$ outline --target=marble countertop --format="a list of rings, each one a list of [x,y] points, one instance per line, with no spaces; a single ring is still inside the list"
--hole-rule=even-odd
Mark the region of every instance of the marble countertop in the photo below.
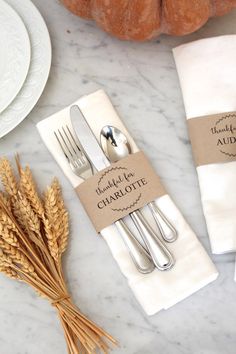
[[[48,185],[53,176],[58,176],[63,186],[65,199],[71,215],[72,231],[69,249],[64,260],[64,265],[69,286],[75,300],[83,312],[118,339],[121,346],[112,353],[133,354],[234,354],[236,345],[235,319],[236,315],[236,285],[233,280],[234,270],[234,255],[212,256],[220,272],[218,279],[195,294],[166,311],[161,312],[151,317],[146,316],[134,297],[102,238],[97,237],[70,185],[40,139],[35,126],[38,121],[61,109],[83,95],[102,87],[109,94],[115,106],[139,145],[148,155],[176,203],[210,254],[209,242],[200,202],[198,184],[185,124],[183,104],[171,49],[179,44],[200,38],[224,34],[236,33],[236,10],[224,17],[211,20],[197,33],[181,38],[162,36],[152,42],[144,43],[123,42],[109,36],[97,28],[92,22],[82,20],[71,14],[56,0],[33,0],[43,15],[48,26],[52,41],[53,55],[52,67],[48,83],[42,96],[34,109],[23,123],[0,141],[1,154],[12,158],[15,152],[20,152],[23,162],[28,162],[37,176],[41,186]],[[62,331],[54,309],[44,300],[37,297],[33,291],[22,284],[13,282],[0,275],[0,354],[65,354],[66,349]]]

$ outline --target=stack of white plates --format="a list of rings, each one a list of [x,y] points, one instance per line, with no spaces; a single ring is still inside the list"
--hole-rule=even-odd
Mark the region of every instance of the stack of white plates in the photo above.
[[[0,0],[0,103],[0,137],[4,136],[19,124],[30,112],[38,100],[45,86],[49,73],[51,62],[51,47],[49,35],[45,22],[37,9],[30,0]]]

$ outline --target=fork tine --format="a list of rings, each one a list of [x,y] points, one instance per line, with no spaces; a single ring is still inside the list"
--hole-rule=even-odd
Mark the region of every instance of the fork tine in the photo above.
[[[81,150],[78,144],[75,139],[75,138],[72,133],[67,124],[66,127],[70,136],[78,150],[79,150],[80,153],[81,151]]]
[[[85,163],[87,159],[81,149],[76,140],[74,135],[72,133],[68,125],[66,125],[66,127],[70,136],[74,143],[76,147],[80,154],[80,159],[83,164],[83,162]]]
[[[61,138],[61,141],[62,139],[64,145],[69,153],[69,154],[71,157],[72,159],[73,157],[73,152],[65,139],[65,138],[62,133],[61,130],[58,129],[58,132]],[[62,127],[63,133],[64,131],[63,129],[65,128]]]
[[[75,139],[71,140],[71,139],[68,135],[64,127],[62,127],[62,128],[64,135],[64,139],[63,139],[69,150],[71,154],[75,164],[79,167],[83,164],[83,160],[82,162],[81,157],[82,154],[80,150],[81,149],[75,149],[77,148],[77,144],[75,143]],[[68,126],[67,125],[67,129],[69,132],[71,137],[72,137],[72,133],[70,131]],[[66,141],[67,139],[67,143]]]
[[[64,138],[62,133],[61,133],[60,129],[58,129],[58,133],[54,132],[56,138],[61,148],[69,163],[75,167],[76,168],[78,164],[77,164],[69,147]]]
[[[62,142],[58,135],[60,132],[58,128],[58,132],[55,132],[54,130],[54,134],[64,154],[66,158],[70,161],[69,152],[68,150],[67,152],[63,144],[62,143]]]
[[[69,161],[70,163],[74,165],[74,167],[80,167],[85,163],[87,162],[75,139],[75,138],[67,125],[66,126],[66,127],[62,126],[61,129],[58,129],[58,135],[55,131],[54,133],[65,155]]]
[[[72,149],[72,153],[73,151],[75,155],[76,153],[76,151],[74,146],[67,133],[64,127],[62,127],[62,130],[64,134],[64,136],[63,140],[65,143],[66,144],[65,138],[67,140],[67,144],[69,144],[70,150],[71,151]]]
[[[65,125],[55,131],[54,130],[54,134],[60,147],[66,158],[73,172],[78,176],[84,179],[90,177],[93,173],[92,165],[91,164],[83,152],[80,148],[79,143],[76,138],[76,137],[70,129],[69,126]]]

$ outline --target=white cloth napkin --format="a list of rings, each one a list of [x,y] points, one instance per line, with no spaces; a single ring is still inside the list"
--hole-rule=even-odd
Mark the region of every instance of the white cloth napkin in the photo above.
[[[127,279],[130,286],[141,305],[148,315],[152,315],[162,309],[166,309],[185,298],[217,278],[218,274],[216,268],[193,232],[167,194],[156,201],[159,207],[168,217],[177,229],[179,236],[177,241],[172,244],[168,244],[176,259],[176,263],[173,269],[164,273],[156,270],[150,274],[144,275],[137,271],[121,238],[118,232],[114,226],[110,226],[102,230],[101,234],[111,251],[122,272]],[[135,143],[119,118],[108,97],[101,89],[93,94],[83,97],[76,102],[79,106],[96,136],[98,139],[102,127],[107,124],[114,125],[123,131],[128,138],[134,152],[139,150]],[[69,114],[70,106],[40,122],[37,127],[42,138],[48,148],[74,187],[77,187],[81,180],[72,173],[64,156],[62,153],[53,133],[54,130],[66,124],[71,125]],[[152,223],[150,214],[146,211],[146,215]]]
[[[173,51],[182,90],[187,119],[208,115],[236,111],[236,35],[230,35],[200,40],[177,47]],[[211,244],[212,252],[216,254],[235,251],[236,249],[236,162],[223,163],[204,165],[197,168],[203,208]]]

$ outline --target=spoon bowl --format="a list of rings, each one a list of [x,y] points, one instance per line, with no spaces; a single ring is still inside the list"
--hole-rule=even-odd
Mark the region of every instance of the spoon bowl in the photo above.
[[[126,157],[133,152],[127,138],[126,137],[118,128],[108,125],[102,128],[100,136],[100,140],[103,151],[111,162],[116,162]]]

